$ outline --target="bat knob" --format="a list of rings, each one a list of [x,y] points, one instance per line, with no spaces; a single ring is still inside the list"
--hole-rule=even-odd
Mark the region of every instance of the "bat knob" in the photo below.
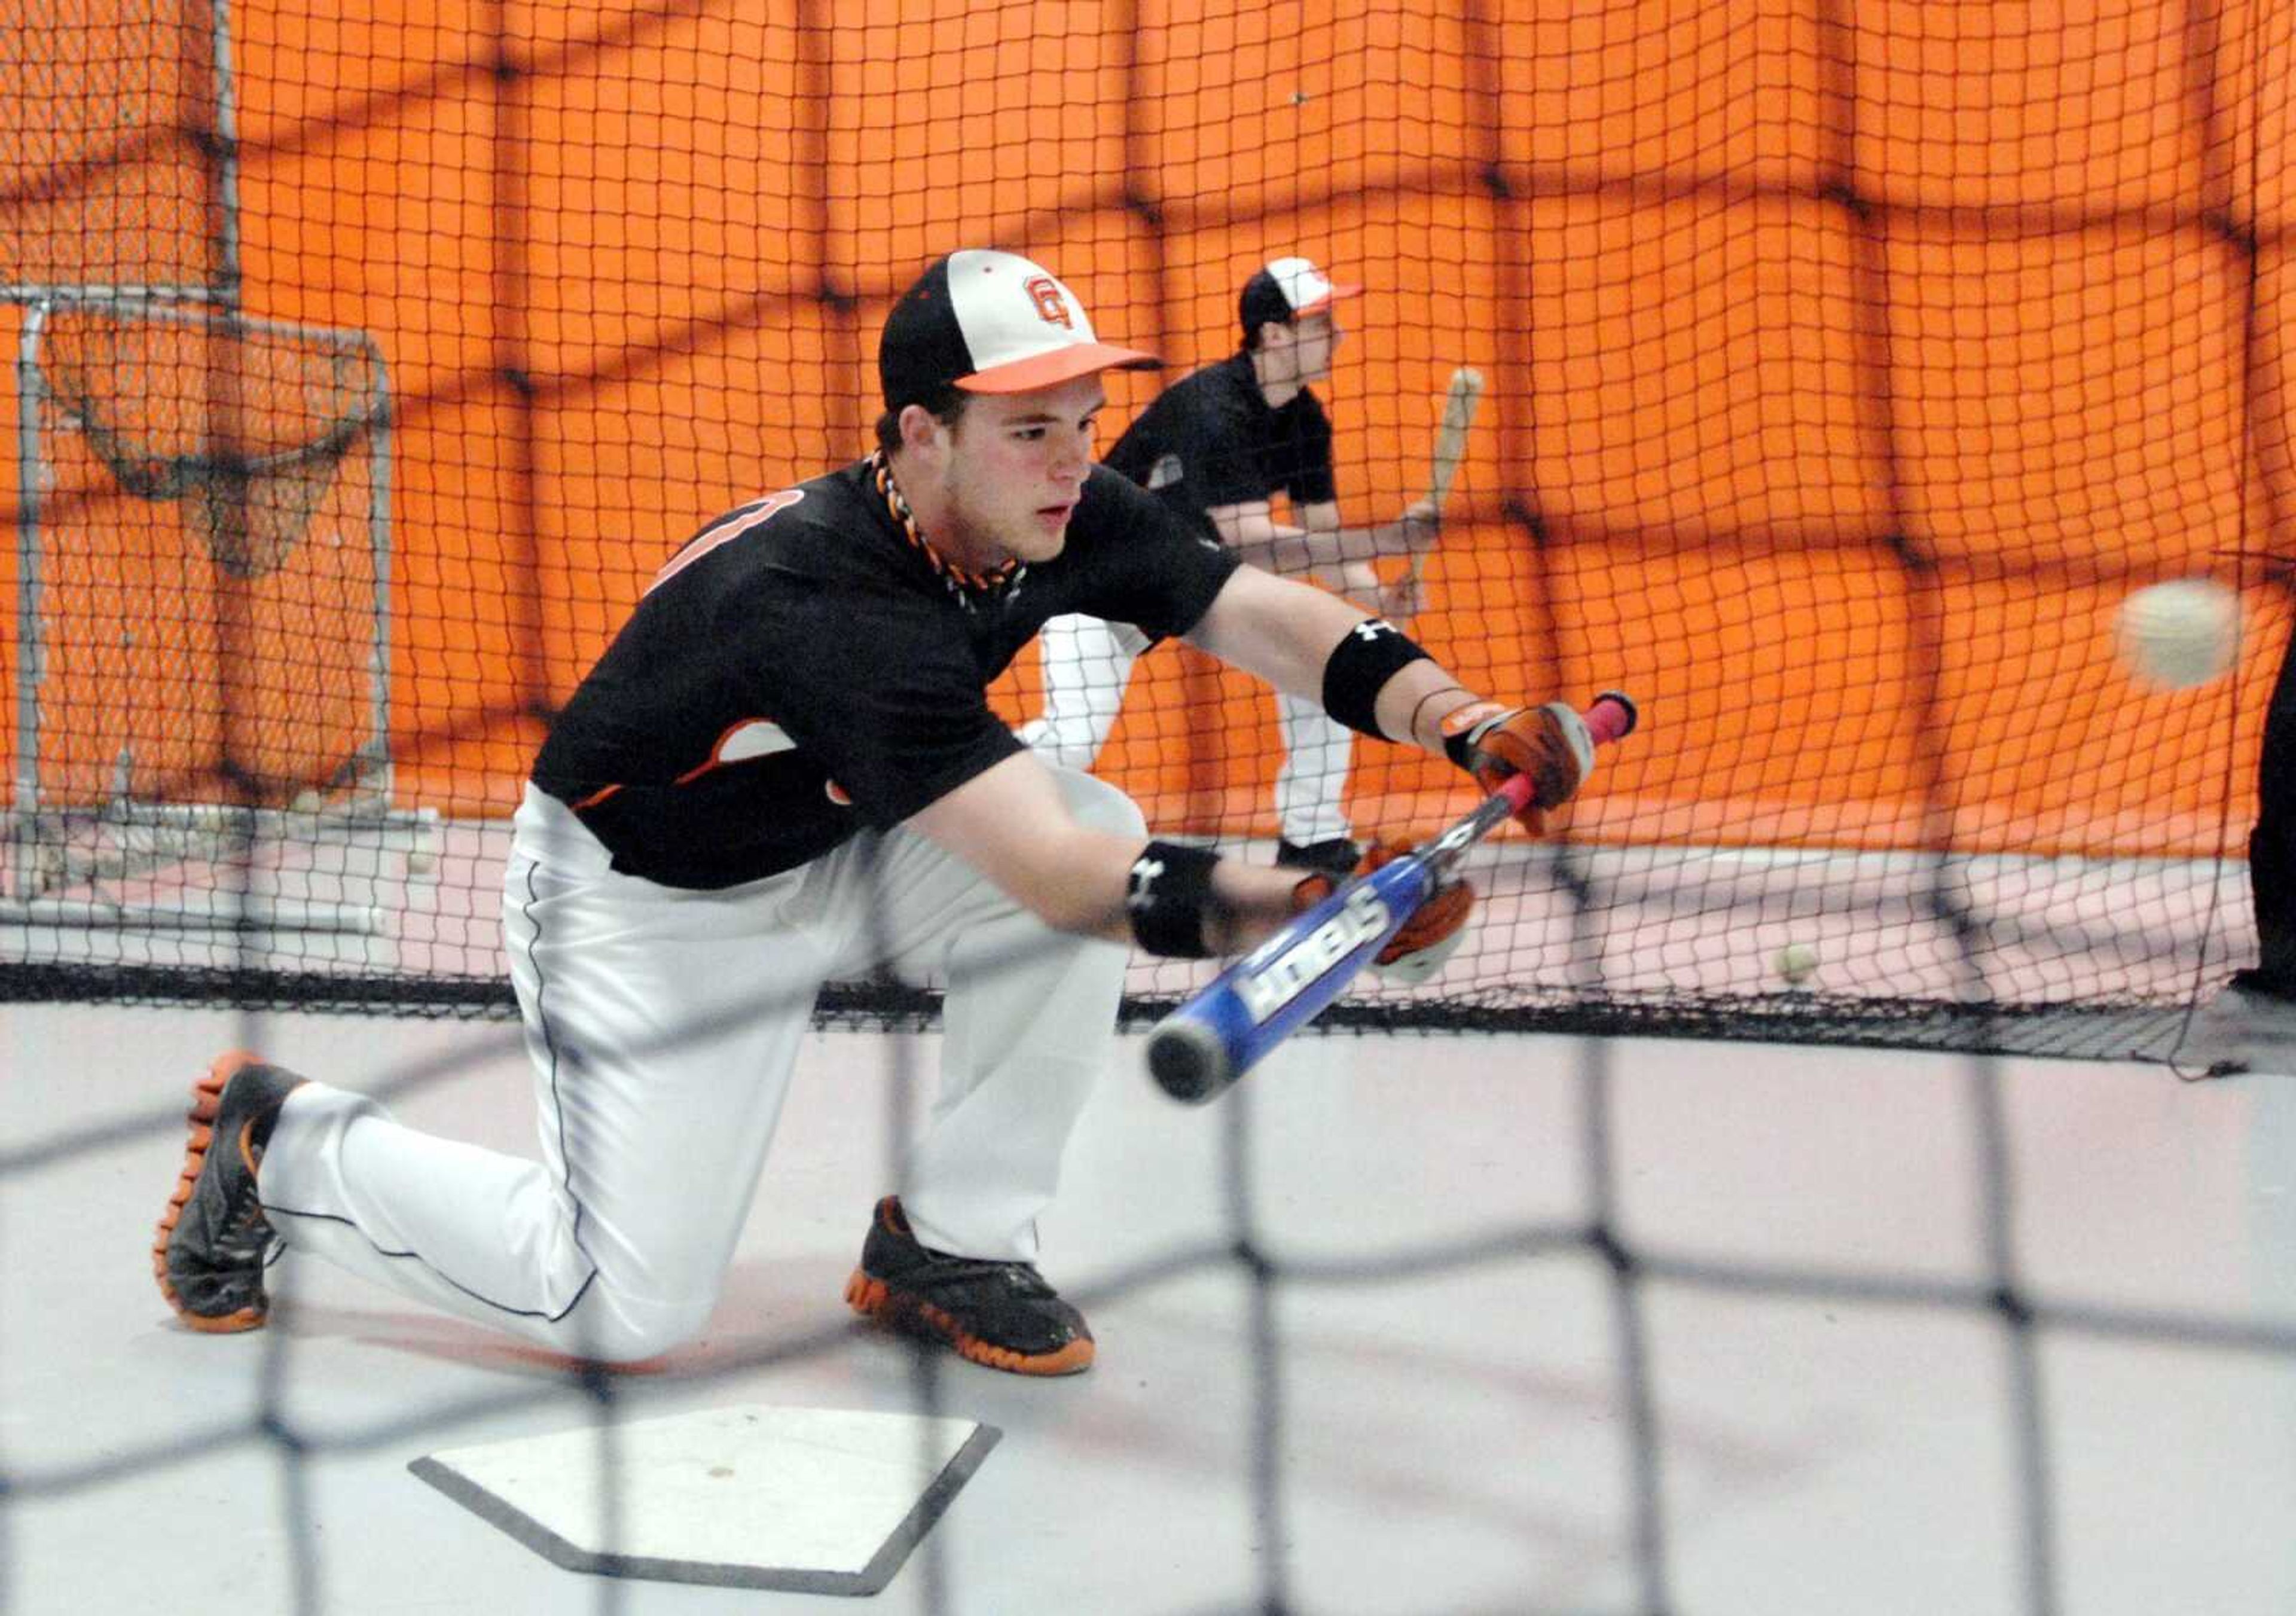
[[[1591,729],[1597,730],[1604,740],[1614,741],[1633,734],[1638,724],[1638,708],[1631,697],[1622,691],[1610,690],[1600,693],[1585,715]],[[1600,710],[1607,707],[1616,709],[1613,713],[1603,715]]]
[[[1150,1034],[1147,1045],[1147,1061],[1152,1078],[1168,1096],[1186,1103],[1203,1104],[1225,1089],[1232,1079],[1229,1057],[1219,1038],[1210,1027],[1190,1019],[1169,1019]]]

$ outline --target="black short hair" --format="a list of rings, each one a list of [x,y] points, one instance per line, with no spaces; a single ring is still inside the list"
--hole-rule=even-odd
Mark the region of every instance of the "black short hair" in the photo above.
[[[927,396],[910,400],[924,408],[945,425],[955,429],[970,401],[970,395],[952,384],[936,389]],[[889,456],[898,450],[902,442],[899,421],[904,406],[888,409],[879,416],[875,430],[878,447]]]
[[[1242,351],[1248,353],[1259,352],[1262,347],[1262,334],[1266,324],[1273,323],[1296,327],[1296,320],[1285,319],[1267,322],[1246,327],[1242,336]]]
[[[1255,272],[1245,283],[1239,296],[1239,316],[1245,351],[1255,351],[1260,347],[1260,332],[1267,323],[1296,324],[1297,312],[1291,299],[1270,270],[1265,267]]]

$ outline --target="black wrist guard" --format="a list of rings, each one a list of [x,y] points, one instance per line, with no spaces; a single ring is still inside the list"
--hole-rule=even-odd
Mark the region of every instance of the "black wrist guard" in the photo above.
[[[1323,705],[1330,717],[1346,726],[1377,738],[1387,739],[1375,720],[1376,698],[1388,682],[1401,669],[1416,660],[1427,659],[1431,654],[1383,619],[1374,618],[1355,625],[1331,652],[1324,670]]]
[[[1125,905],[1135,939],[1144,951],[1164,957],[1205,958],[1214,951],[1205,934],[1205,921],[1225,908],[1211,889],[1211,871],[1220,859],[1212,850],[1152,840],[1130,868]]]

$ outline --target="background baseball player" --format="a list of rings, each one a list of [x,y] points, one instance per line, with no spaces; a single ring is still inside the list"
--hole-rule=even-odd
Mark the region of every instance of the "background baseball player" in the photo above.
[[[984,692],[1049,615],[1080,611],[1192,641],[1359,727],[1439,749],[1488,779],[1529,772],[1539,807],[1568,800],[1592,759],[1586,730],[1570,711],[1480,703],[1400,634],[1324,592],[1275,578],[1201,541],[1157,501],[1091,460],[1104,369],[1153,362],[1100,340],[1069,289],[1026,258],[971,250],[936,262],[893,308],[882,340],[880,449],[866,459],[719,516],[669,560],[553,727],[516,814],[504,922],[539,1112],[537,1161],[414,1132],[361,1095],[234,1054],[196,1087],[191,1148],[153,1251],[162,1292],[193,1327],[220,1333],[265,1321],[264,1262],[280,1240],[455,1314],[587,1359],[643,1360],[694,1336],[708,1320],[748,1210],[819,985],[877,965],[947,984],[940,1087],[925,1128],[872,1218],[846,1298],[860,1312],[932,1334],[975,1362],[1029,1374],[1078,1371],[1095,1352],[1085,1322],[1037,1273],[1037,1217],[1054,1196],[1067,1137],[1108,1056],[1128,943],[1168,956],[1229,953],[1267,933],[1318,881],[1145,838],[1138,810],[1112,786],[1040,761],[994,716]],[[1398,936],[1387,954],[1406,960],[1452,936],[1466,916],[1456,901]]]
[[[1329,419],[1309,384],[1328,379],[1341,332],[1332,306],[1361,288],[1333,285],[1308,258],[1283,256],[1248,279],[1238,299],[1242,345],[1232,357],[1197,372],[1163,392],[1121,437],[1105,461],[1252,565],[1342,590],[1374,611],[1409,617],[1416,601],[1384,599],[1370,558],[1431,549],[1438,536],[1432,507],[1423,500],[1386,527],[1347,530],[1341,526]],[[1106,742],[1144,637],[1123,625],[1070,615],[1048,622],[1042,636],[1045,703],[1042,715],[1020,733],[1050,760],[1072,768],[1090,768]],[[1274,787],[1280,833],[1277,863],[1344,875],[1361,857],[1343,808],[1353,738],[1315,699],[1278,692],[1277,709],[1285,756]],[[1295,526],[1275,521],[1272,496],[1285,495]]]

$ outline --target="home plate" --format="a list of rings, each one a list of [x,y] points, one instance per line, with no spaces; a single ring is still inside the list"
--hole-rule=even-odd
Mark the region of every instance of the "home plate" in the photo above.
[[[767,1406],[742,1406],[443,1451],[412,1462],[410,1471],[561,1567],[612,1576],[729,1587],[871,1595],[885,1587],[1002,1434],[996,1428],[960,1419]]]

